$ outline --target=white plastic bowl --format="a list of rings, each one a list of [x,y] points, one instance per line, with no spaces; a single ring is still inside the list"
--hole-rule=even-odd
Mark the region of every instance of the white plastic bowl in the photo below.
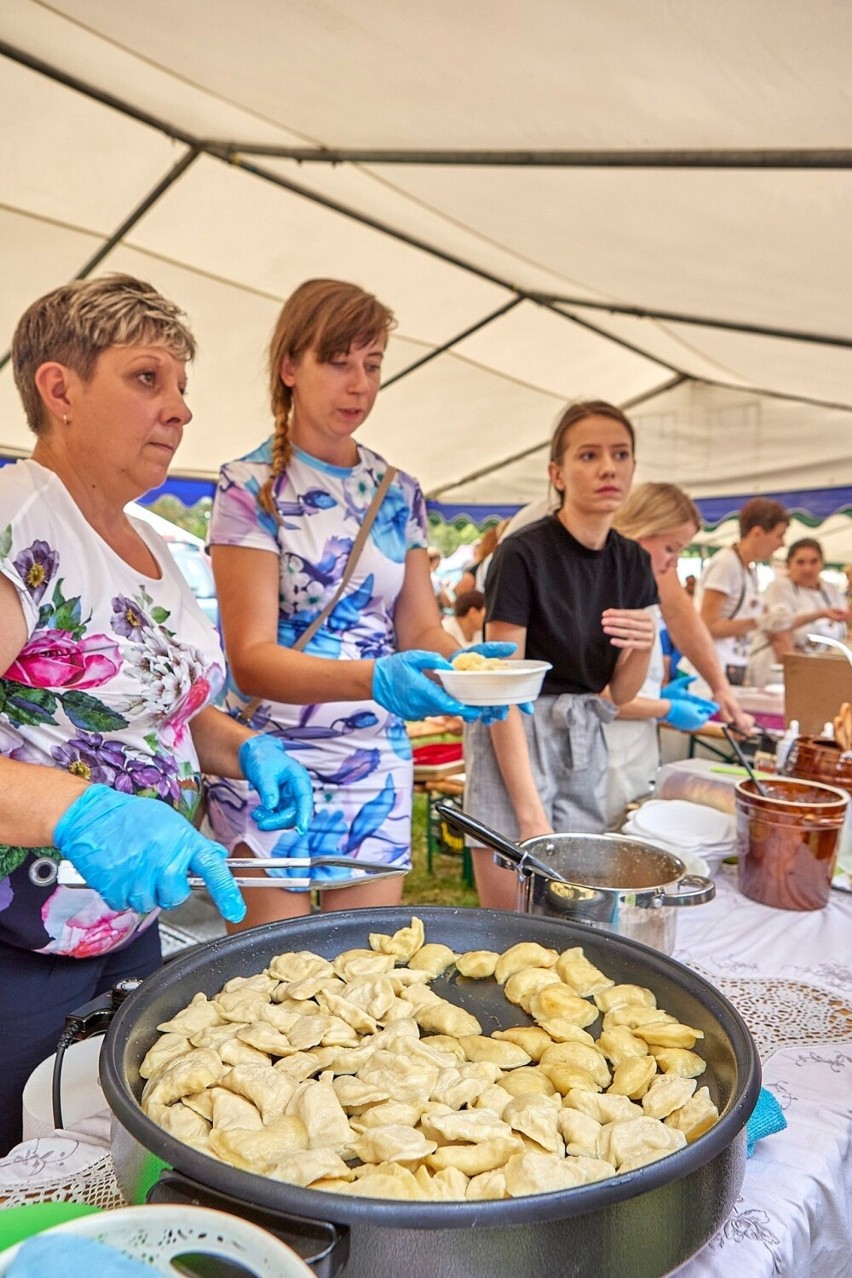
[[[313,1272],[289,1247],[261,1228],[230,1214],[201,1207],[151,1205],[117,1209],[77,1218],[43,1231],[44,1235],[64,1234],[98,1240],[134,1259],[147,1262],[153,1274],[174,1276],[177,1272],[170,1260],[185,1253],[200,1253],[215,1257],[224,1257],[238,1262],[257,1278],[314,1278]],[[23,1242],[0,1252],[0,1275],[6,1274],[22,1246]]]
[[[478,670],[437,669],[435,673],[441,681],[446,691],[463,704],[474,706],[510,705],[535,700],[540,692],[545,673],[551,669],[551,664],[543,661],[520,659],[508,661],[505,667],[489,668]]]

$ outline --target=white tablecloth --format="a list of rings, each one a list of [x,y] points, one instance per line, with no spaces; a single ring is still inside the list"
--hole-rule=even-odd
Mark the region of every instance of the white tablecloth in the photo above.
[[[741,1195],[732,1215],[713,1240],[677,1272],[677,1278],[843,1278],[852,1275],[852,894],[833,891],[826,909],[803,913],[770,909],[747,900],[736,888],[736,869],[725,866],[717,879],[717,899],[705,906],[680,910],[675,958],[707,977],[736,1006],[755,1038],[763,1066],[764,1083],[780,1101],[789,1127],[759,1142],[747,1168]]]

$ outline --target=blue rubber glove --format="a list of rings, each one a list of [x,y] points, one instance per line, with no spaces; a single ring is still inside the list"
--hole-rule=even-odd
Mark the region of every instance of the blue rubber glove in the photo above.
[[[711,699],[707,699],[691,694],[687,693],[680,696],[677,700],[687,703],[699,709],[707,710],[710,715],[715,714],[719,708],[717,703]]]
[[[227,854],[224,848],[201,835],[183,816],[159,800],[123,794],[103,785],[92,785],[69,806],[56,825],[53,838],[55,846],[112,909],[145,913],[158,906],[164,909],[174,908],[190,896],[187,874],[200,875],[221,915],[229,922],[238,922],[245,916],[245,903],[224,862]]]
[[[246,740],[239,749],[239,763],[245,777],[260,796],[263,803],[252,811],[252,818],[260,829],[265,831],[293,827],[301,834],[307,832],[314,809],[311,778],[305,768],[291,757],[282,743],[271,736],[261,733]]]
[[[718,709],[716,703],[696,698],[683,698],[671,700],[669,711],[661,717],[661,721],[670,724],[674,727],[684,731],[693,731],[704,725],[707,721]]]
[[[663,687],[660,694],[663,697],[670,700],[678,699],[687,694],[687,690],[690,684],[696,680],[696,675],[684,674],[672,680]]]
[[[469,645],[459,650],[459,652],[480,654],[484,657],[505,659],[509,657],[516,651],[517,645],[511,642],[493,641],[482,642],[482,643]],[[460,655],[456,652],[455,656]]]
[[[379,658],[375,661],[372,688],[373,699],[389,711],[406,720],[417,720],[432,716],[456,715],[467,721],[483,719],[492,708],[467,706],[450,696],[439,683],[433,681],[424,672],[431,669],[450,669],[451,665],[447,660],[434,652],[412,650]]]

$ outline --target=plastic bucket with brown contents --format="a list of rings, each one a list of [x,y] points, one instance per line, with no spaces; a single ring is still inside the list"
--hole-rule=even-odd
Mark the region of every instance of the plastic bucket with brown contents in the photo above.
[[[740,891],[752,899],[775,908],[795,910],[820,909],[827,903],[849,796],[840,789],[806,780],[776,778],[762,782],[768,795],[762,796],[750,779],[736,785],[736,818]]]

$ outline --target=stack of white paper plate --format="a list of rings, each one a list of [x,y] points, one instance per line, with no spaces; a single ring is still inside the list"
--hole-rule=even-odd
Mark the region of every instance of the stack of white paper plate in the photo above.
[[[727,857],[736,853],[736,835],[734,818],[728,814],[706,806],[681,800],[649,800],[632,813],[623,827],[623,832],[635,837],[645,839],[673,853],[683,860],[691,873],[707,873],[712,866],[713,870]]]

